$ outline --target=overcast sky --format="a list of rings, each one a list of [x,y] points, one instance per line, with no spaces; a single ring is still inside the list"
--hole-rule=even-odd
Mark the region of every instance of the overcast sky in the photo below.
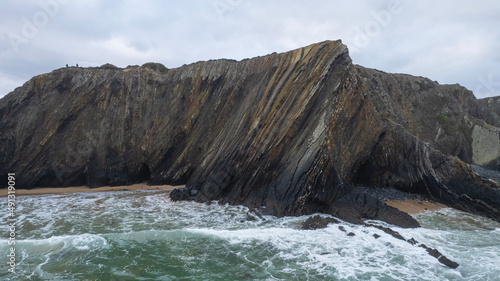
[[[279,1],[251,0],[159,1],[133,0],[124,1],[112,0],[2,0],[0,4],[0,98],[36,75],[49,72],[66,65],[95,66],[111,63],[117,66],[140,65],[146,62],[159,62],[170,68],[202,60],[223,58],[240,59],[287,51],[321,41],[341,39],[348,47],[354,63],[383,71],[424,76],[443,84],[459,83],[473,91],[477,98],[500,95],[500,0],[399,0],[359,0],[355,1],[285,0]]]

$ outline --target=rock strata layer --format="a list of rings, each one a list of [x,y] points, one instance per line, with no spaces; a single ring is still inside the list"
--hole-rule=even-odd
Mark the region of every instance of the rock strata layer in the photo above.
[[[316,213],[328,213],[350,222],[361,223],[363,219],[378,219],[405,227],[415,227],[419,224],[408,215],[386,205],[363,189],[389,187],[410,193],[417,193],[454,207],[498,219],[500,214],[499,184],[474,172],[469,163],[498,170],[500,119],[495,111],[475,98],[471,92],[458,85],[442,85],[425,78],[386,73],[353,65],[346,46],[339,41],[327,41],[288,52],[239,61],[223,60],[200,62],[173,69],[156,70],[144,67],[112,68],[65,68],[35,77],[0,101],[0,175],[16,172],[19,187],[88,185],[94,187],[105,185],[124,185],[147,181],[151,184],[188,184],[186,188],[172,191],[171,196],[174,200],[218,201],[245,205],[278,215],[296,215]]]

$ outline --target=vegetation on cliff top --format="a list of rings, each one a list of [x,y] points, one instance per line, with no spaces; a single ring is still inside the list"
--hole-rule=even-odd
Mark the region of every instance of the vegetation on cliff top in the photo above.
[[[149,62],[144,64],[143,63],[142,67],[151,69],[155,71],[158,71],[162,73],[166,73],[168,70],[168,68],[164,66],[164,65],[160,63]]]
[[[108,63],[105,64],[99,67],[102,69],[119,69],[118,67],[112,64]]]

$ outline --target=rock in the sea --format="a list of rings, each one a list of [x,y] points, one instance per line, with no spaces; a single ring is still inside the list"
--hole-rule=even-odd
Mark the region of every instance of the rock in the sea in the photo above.
[[[94,187],[105,185],[124,185],[147,181],[151,184],[187,184],[187,188],[171,191],[173,200],[219,201],[259,208],[276,215],[331,214],[349,222],[360,223],[365,219],[379,219],[405,227],[419,226],[413,218],[360,191],[356,186],[392,187],[405,192],[422,194],[444,204],[498,219],[500,215],[500,200],[498,184],[476,174],[470,167],[470,163],[492,168],[498,161],[498,153],[490,148],[500,124],[499,116],[491,108],[476,100],[470,91],[457,85],[442,85],[425,78],[399,74],[390,74],[352,64],[347,47],[339,41],[326,41],[288,52],[239,61],[223,60],[199,62],[173,69],[144,67],[112,68],[62,68],[33,78],[0,101],[0,176],[15,171],[18,187],[87,185]],[[5,186],[7,181],[0,178],[0,184]]]
[[[328,224],[336,224],[340,222],[334,218],[330,217],[322,217],[318,215],[314,216],[310,217],[305,221],[302,223],[301,228],[304,229],[308,230],[321,229],[327,227]]]
[[[441,263],[449,267],[454,269],[458,267],[460,265],[459,264],[453,261],[452,261],[445,256],[440,253],[437,249],[430,248],[423,244],[420,244],[419,247],[421,247],[425,249],[429,254],[430,255],[434,257]]]
[[[438,260],[441,263],[453,269],[458,268],[459,264],[449,259],[441,253],[436,249],[430,248],[423,244],[419,244],[418,246],[426,249],[427,253]],[[384,227],[379,225],[371,224],[364,224],[367,226],[376,228],[381,230],[397,239],[405,241],[412,245],[420,243],[413,238],[406,239],[398,232],[388,227]],[[373,234],[373,238],[377,239],[381,236],[377,234]],[[392,248],[392,245],[389,241],[387,245]]]

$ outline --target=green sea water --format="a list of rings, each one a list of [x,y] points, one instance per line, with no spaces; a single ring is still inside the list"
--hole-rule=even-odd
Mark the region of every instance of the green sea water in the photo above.
[[[392,226],[407,239],[412,237],[430,247],[435,248],[461,265],[456,269],[447,268],[421,248],[395,238],[376,228],[342,223],[347,232],[353,232],[355,236],[348,236],[335,225],[316,230],[301,230],[299,225],[310,216],[277,218],[272,216],[261,217],[249,211],[246,207],[188,202],[170,202],[167,191],[123,191],[118,192],[84,193],[17,197],[16,204],[16,273],[9,272],[8,217],[7,211],[2,217],[5,227],[0,243],[1,265],[0,280],[500,280],[500,224],[487,219],[451,209],[423,213],[414,217],[424,226],[418,229],[403,229]],[[2,205],[7,209],[7,198],[1,198]],[[381,235],[377,240],[373,234]],[[386,225],[382,222],[369,222]]]

